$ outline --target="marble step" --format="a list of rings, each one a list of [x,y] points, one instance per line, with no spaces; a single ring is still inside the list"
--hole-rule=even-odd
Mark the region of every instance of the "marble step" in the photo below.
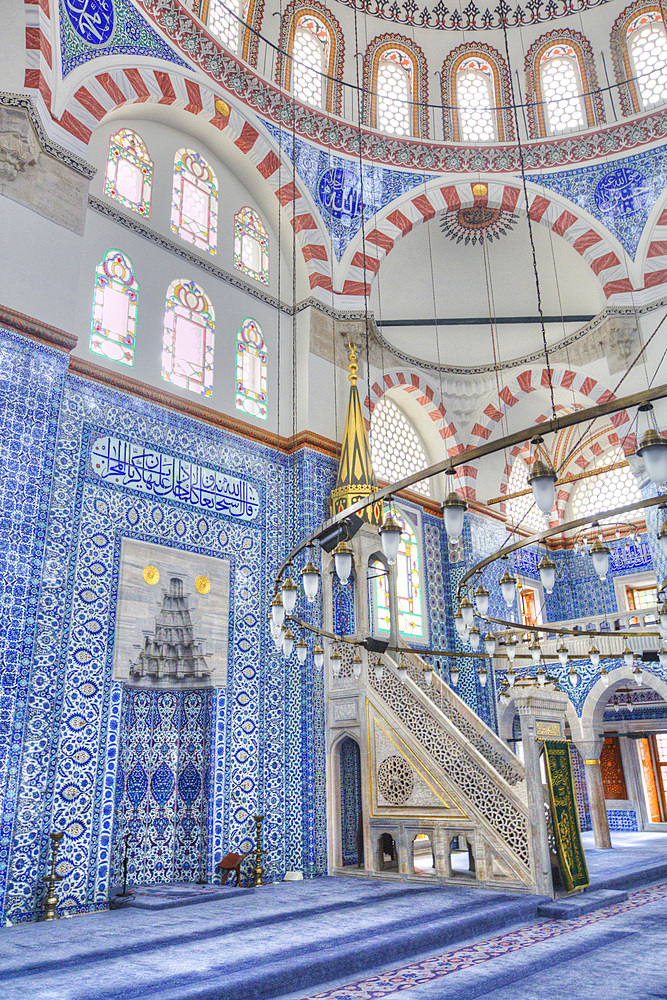
[[[538,916],[554,919],[569,919],[593,912],[610,905],[622,902],[628,899],[628,891],[615,889],[593,889],[576,895],[554,899],[539,905],[537,911]]]

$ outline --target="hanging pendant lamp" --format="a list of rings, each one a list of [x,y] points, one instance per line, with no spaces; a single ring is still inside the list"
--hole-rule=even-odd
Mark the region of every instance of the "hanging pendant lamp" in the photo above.
[[[667,482],[667,440],[654,428],[648,428],[643,436],[636,453],[643,461],[646,472],[651,482],[658,486]]]
[[[516,588],[516,581],[506,568],[499,581],[503,598],[508,608],[511,608],[515,600]]]
[[[397,559],[401,538],[403,531],[402,527],[390,511],[385,516],[382,525],[379,529],[382,550],[389,565],[394,565]]]
[[[458,541],[462,533],[464,521],[464,517],[468,504],[456,491],[452,490],[448,494],[442,504],[442,508],[445,530],[450,541],[454,542]]]
[[[609,563],[610,549],[597,537],[590,549],[590,554],[595,572],[600,580],[605,580],[609,569]]]
[[[459,609],[462,615],[463,623],[466,629],[468,630],[472,627],[474,619],[474,606],[467,596],[464,596],[460,602]]]
[[[289,574],[281,587],[281,594],[286,616],[290,616],[293,612],[295,607],[299,589]]]
[[[496,650],[497,642],[495,637],[492,633],[488,632],[484,639],[484,644],[486,653],[491,659],[494,655]]]
[[[341,540],[333,551],[335,571],[341,585],[345,586],[349,579],[352,568],[353,560],[352,552],[345,542]]]
[[[550,513],[556,501],[556,495],[555,484],[557,480],[557,474],[553,468],[538,457],[532,464],[527,480],[532,490],[535,502],[542,513],[546,516]]]
[[[486,667],[482,661],[478,669],[478,679],[481,687],[484,688],[486,687],[488,678],[488,672]]]
[[[556,565],[546,553],[539,563],[538,568],[540,579],[546,593],[551,594],[555,586],[556,574]]]
[[[488,615],[490,593],[482,584],[480,584],[474,593],[474,599],[477,611],[480,616],[484,618]]]
[[[310,559],[309,559],[301,571],[301,578],[306,598],[309,603],[313,603],[317,595],[320,581],[320,574],[318,569]]]

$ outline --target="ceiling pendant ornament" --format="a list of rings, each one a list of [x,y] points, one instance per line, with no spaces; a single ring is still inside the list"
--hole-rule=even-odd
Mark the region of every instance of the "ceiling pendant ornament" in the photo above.
[[[440,229],[443,234],[457,244],[474,245],[480,244],[484,241],[491,241],[499,239],[511,232],[518,218],[512,213],[503,210],[482,205],[474,205],[457,211],[443,212],[440,217]]]

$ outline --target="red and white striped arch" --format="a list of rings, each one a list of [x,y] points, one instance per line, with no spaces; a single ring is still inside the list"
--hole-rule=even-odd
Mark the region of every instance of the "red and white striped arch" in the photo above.
[[[473,187],[480,184],[479,180],[464,180],[441,186],[435,186],[408,199],[398,208],[389,209],[365,237],[366,288],[370,291],[370,281],[379,268],[382,260],[400,240],[418,225],[433,218],[440,211],[454,211],[471,206],[487,206],[526,215],[526,207],[523,192],[519,186],[498,181],[483,182],[487,192],[479,196],[473,193]],[[586,261],[600,281],[607,299],[618,293],[633,291],[625,262],[619,259],[608,237],[577,216],[571,207],[566,208],[549,197],[540,190],[528,190],[528,213],[533,221],[545,225],[568,241]],[[364,254],[360,249],[352,258],[342,289],[344,294],[362,295],[364,290]]]
[[[655,287],[667,282],[667,208],[661,212],[653,231],[645,259],[643,280],[645,288]]]

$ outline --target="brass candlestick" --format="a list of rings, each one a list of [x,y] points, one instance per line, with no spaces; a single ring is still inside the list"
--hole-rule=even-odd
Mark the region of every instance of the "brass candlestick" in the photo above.
[[[46,921],[57,919],[56,908],[57,910],[58,901],[55,890],[57,883],[61,881],[63,877],[56,874],[57,855],[59,850],[60,844],[64,836],[64,831],[54,831],[50,833],[52,853],[51,864],[51,869],[49,874],[42,878],[47,887],[47,892],[44,903],[44,914],[42,919]]]
[[[261,830],[263,819],[263,815],[255,815],[254,818],[256,826],[256,863],[253,872],[254,876],[253,887],[263,886],[263,869],[261,865],[261,858],[263,853],[261,847]]]

